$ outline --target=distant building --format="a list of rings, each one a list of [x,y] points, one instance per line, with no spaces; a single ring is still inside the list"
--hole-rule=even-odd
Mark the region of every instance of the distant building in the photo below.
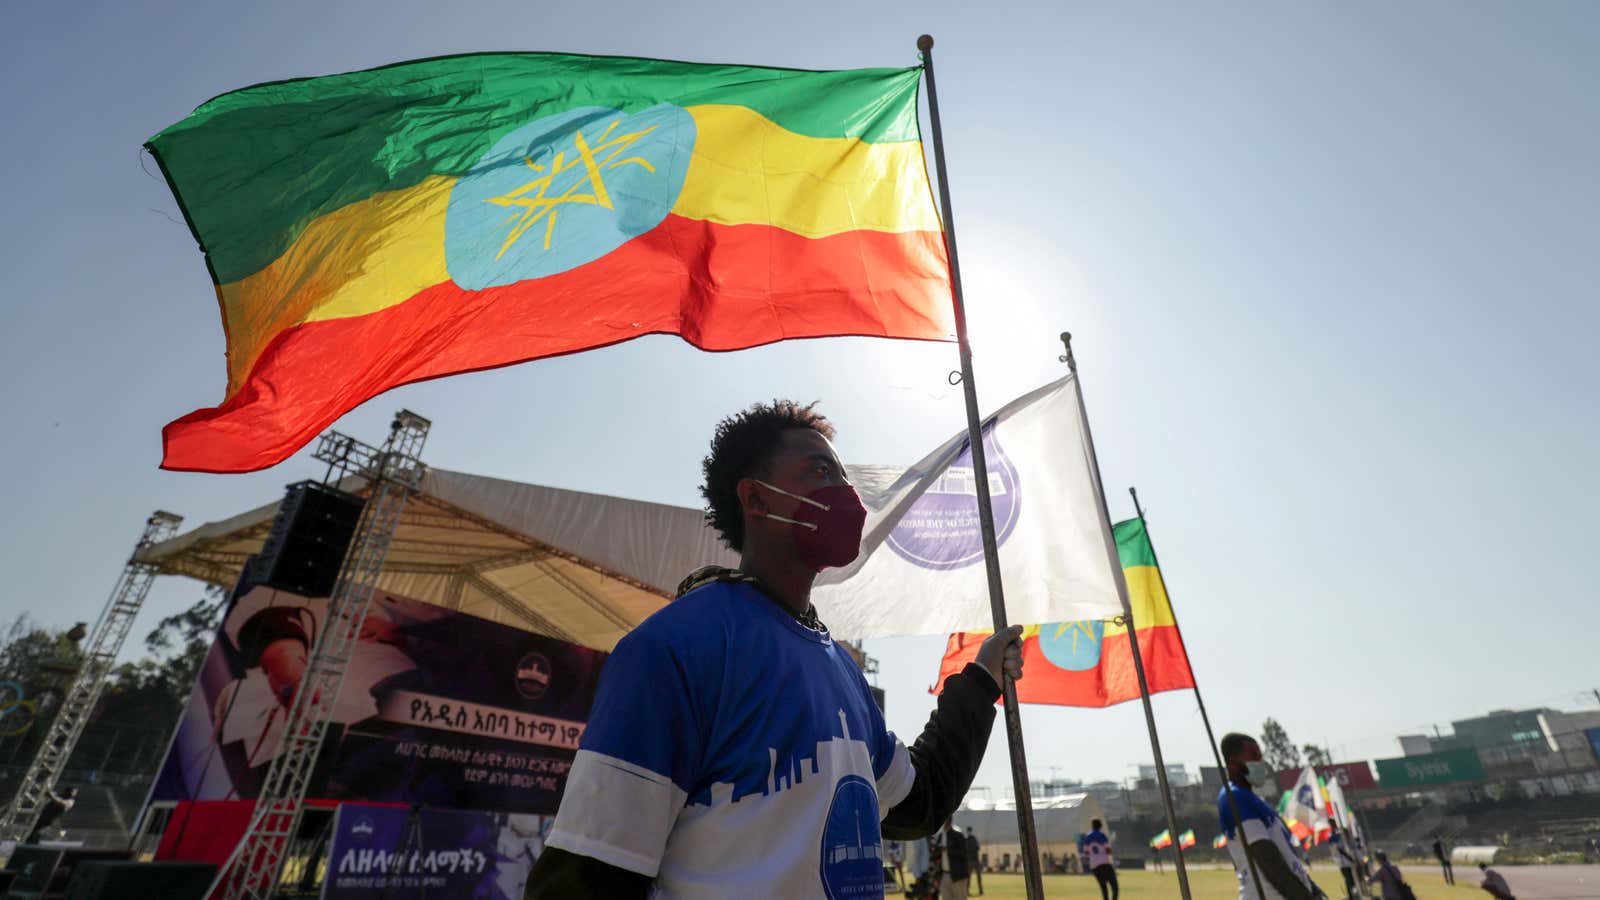
[[[1194,783],[1188,770],[1183,763],[1167,763],[1166,768],[1167,778],[1170,786],[1175,788],[1188,786]],[[1157,779],[1158,771],[1154,764],[1140,765],[1138,778],[1142,781],[1147,779],[1153,782]]]
[[[1402,752],[1408,757],[1466,749],[1474,751],[1490,779],[1525,779],[1524,790],[1534,794],[1545,779],[1550,785],[1543,790],[1562,796],[1570,790],[1587,791],[1600,782],[1600,764],[1586,731],[1600,727],[1600,710],[1571,712],[1542,708],[1519,710],[1495,710],[1485,715],[1453,721],[1451,732],[1439,735],[1399,735]]]
[[[1565,712],[1546,708],[1520,710],[1496,710],[1482,716],[1452,721],[1452,732],[1436,736],[1420,735],[1401,735],[1398,739],[1404,755],[1411,756],[1462,749],[1474,749],[1487,766],[1529,759],[1560,751],[1568,745],[1576,746],[1582,743],[1576,738],[1589,728],[1600,727],[1600,711]]]
[[[1434,752],[1432,743],[1433,739],[1426,735],[1402,735],[1397,738],[1404,756],[1415,756],[1424,755]]]

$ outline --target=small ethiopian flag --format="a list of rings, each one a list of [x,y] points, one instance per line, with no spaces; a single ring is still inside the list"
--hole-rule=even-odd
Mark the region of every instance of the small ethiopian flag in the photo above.
[[[1140,697],[1127,628],[1112,621],[1090,620],[1029,626],[1023,632],[1024,677],[1015,683],[1019,702],[1088,707],[1104,707]],[[1191,688],[1195,683],[1142,519],[1119,522],[1113,528],[1137,630],[1138,640],[1151,693]],[[945,679],[975,660],[979,645],[991,632],[951,634],[943,657],[935,691],[941,690]]]
[[[1179,837],[1179,849],[1187,849],[1196,845],[1197,839],[1194,831],[1191,829],[1183,832]]]
[[[1224,834],[1218,834],[1213,840],[1212,847],[1215,849],[1219,849],[1227,847],[1228,843],[1228,837]]]
[[[1173,842],[1170,830],[1164,830],[1150,839],[1150,846],[1154,849],[1160,849],[1171,846]]]
[[[609,345],[650,334],[674,334],[705,350],[735,350],[787,339],[848,335],[949,341],[953,330],[948,262],[923,158],[918,119],[919,68],[813,71],[573,55],[492,53],[422,60],[353,73],[256,85],[219,96],[148,142],[204,255],[216,289],[227,346],[227,388],[220,405],[188,414],[165,427],[164,468],[226,472],[262,469],[284,459],[347,411],[396,385]]]

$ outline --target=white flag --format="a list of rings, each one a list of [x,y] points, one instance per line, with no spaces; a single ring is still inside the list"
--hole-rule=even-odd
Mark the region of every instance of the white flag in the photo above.
[[[1123,612],[1117,585],[1115,542],[1101,507],[1099,478],[1091,457],[1085,419],[1071,375],[1020,397],[983,422],[984,445],[1009,623],[1025,625],[1111,618]],[[823,572],[811,594],[820,616],[835,637],[848,639],[993,630],[968,432],[964,430],[911,468],[860,466],[848,470],[869,512],[860,557],[848,567]]]
[[[1283,817],[1299,820],[1315,834],[1326,829],[1328,820],[1327,813],[1316,771],[1312,766],[1304,767],[1296,784],[1284,802]]]

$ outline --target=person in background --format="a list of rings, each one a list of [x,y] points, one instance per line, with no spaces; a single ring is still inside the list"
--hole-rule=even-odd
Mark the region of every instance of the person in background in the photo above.
[[[885,875],[885,885],[894,884],[897,889],[903,890],[905,886],[904,873],[904,857],[905,853],[903,841],[886,841],[884,846],[886,853],[884,861]]]
[[[1350,845],[1336,823],[1332,823],[1328,844],[1331,856],[1343,878],[1349,900],[1356,898],[1356,873],[1357,861],[1356,852]]]
[[[1445,881],[1450,885],[1454,885],[1453,871],[1448,851],[1441,836],[1436,836],[1432,844],[1432,851],[1440,863]]]
[[[1384,851],[1380,850],[1374,853],[1378,863],[1377,880],[1380,886],[1383,900],[1414,900],[1414,895],[1398,867],[1392,864]]]
[[[1515,900],[1505,879],[1496,871],[1488,867],[1487,863],[1479,862],[1479,867],[1483,875],[1482,889],[1498,900]]]
[[[1116,874],[1112,849],[1108,836],[1103,829],[1103,822],[1097,818],[1091,821],[1091,830],[1083,839],[1083,846],[1088,858],[1090,870],[1097,881],[1103,900],[1119,900],[1120,890]]]
[[[74,806],[77,793],[77,787],[67,787],[58,795],[52,786],[46,793],[46,799],[39,814],[37,823],[25,842],[29,844],[38,844],[48,830],[53,833],[59,833],[54,824]]]
[[[931,868],[931,850],[929,838],[924,837],[907,842],[906,870],[910,880],[906,888],[907,896],[913,897],[932,896],[933,892],[928,878]]]
[[[973,828],[969,826],[966,832],[967,857],[973,883],[975,883],[977,896],[982,896],[984,892],[982,882],[983,858],[981,852],[981,844]]]
[[[1264,785],[1272,776],[1256,740],[1244,734],[1230,732],[1219,742],[1228,781],[1219,794],[1218,807],[1220,825],[1228,840],[1227,848],[1235,868],[1241,900],[1313,900],[1321,894],[1308,874],[1297,853],[1294,839],[1275,811],[1256,794],[1252,785]],[[1266,895],[1259,898],[1251,867],[1252,861]]]
[[[945,829],[946,869],[940,892],[941,900],[967,900],[971,872],[965,835],[948,820]]]

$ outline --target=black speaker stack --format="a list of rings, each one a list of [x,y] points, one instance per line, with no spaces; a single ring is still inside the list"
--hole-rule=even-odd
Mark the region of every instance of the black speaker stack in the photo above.
[[[139,898],[166,900],[204,900],[217,872],[217,866],[206,863],[180,862],[86,862],[76,866],[65,895],[66,900],[133,900]]]
[[[332,594],[346,553],[360,521],[365,502],[362,498],[313,481],[305,481],[289,485],[261,550],[254,559],[250,582],[308,597],[326,597]]]

